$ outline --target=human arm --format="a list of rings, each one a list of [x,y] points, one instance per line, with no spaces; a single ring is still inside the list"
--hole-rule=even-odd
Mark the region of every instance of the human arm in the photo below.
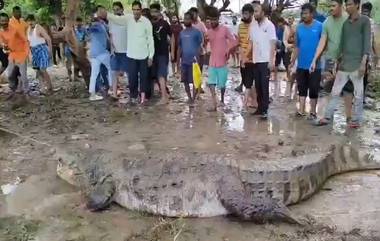
[[[129,14],[123,15],[121,16],[110,13],[108,13],[105,9],[99,8],[97,12],[97,16],[103,19],[108,19],[109,22],[119,25],[124,25],[125,27],[128,23],[131,17],[131,15]]]
[[[43,38],[44,38],[49,48],[50,54],[52,54],[52,42],[51,38],[48,34],[46,30],[41,26],[37,24],[36,26],[37,34]]]
[[[367,17],[363,24],[363,44],[362,42],[363,50],[363,55],[359,70],[359,76],[364,76],[367,65],[368,59],[371,53],[372,46],[371,37],[371,24],[369,19]]]
[[[298,57],[299,51],[299,44],[298,31],[296,32],[295,41],[295,48],[293,52],[292,53],[290,64],[290,68],[292,68],[295,64],[296,61]]]
[[[153,59],[155,51],[154,44],[153,31],[153,27],[151,23],[147,18],[145,22],[146,23],[147,33],[146,31],[147,37],[147,41],[149,53],[148,58],[148,65],[151,66],[152,66],[153,62]]]
[[[328,34],[326,26],[326,21],[323,25],[323,28],[321,37],[316,51],[314,55],[310,69],[310,72],[314,72],[315,71],[317,62],[321,56],[325,49],[327,45],[327,38]]]
[[[285,26],[283,38],[283,42],[285,46],[287,52],[291,47],[292,47],[292,45],[288,43],[288,40],[290,36],[290,27],[286,25]]]
[[[226,28],[226,37],[228,41],[229,44],[227,52],[227,57],[229,56],[236,47],[238,47],[239,43],[238,40],[228,28]]]
[[[174,60],[176,56],[175,55],[175,46],[176,48],[175,43],[175,37],[173,33],[170,40],[171,59]]]
[[[269,64],[268,66],[271,71],[273,70],[275,66],[276,50],[276,45],[277,39],[275,27],[273,24],[274,23],[271,23],[268,30],[269,37],[270,43],[270,55]]]

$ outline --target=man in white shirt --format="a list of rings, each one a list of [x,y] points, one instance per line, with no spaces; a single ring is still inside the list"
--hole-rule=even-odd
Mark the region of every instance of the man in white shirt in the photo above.
[[[109,20],[109,22],[125,26],[133,32],[127,35],[127,46],[128,68],[129,86],[130,88],[131,104],[137,104],[137,100],[139,95],[139,83],[140,85],[140,103],[145,105],[146,99],[145,94],[149,87],[148,74],[148,66],[152,66],[154,53],[153,27],[150,21],[146,17],[142,16],[142,4],[138,1],[134,1],[132,4],[133,15],[128,14],[123,16],[118,16],[107,12],[103,10],[98,11],[98,16]]]
[[[113,75],[112,77],[113,79],[112,84],[113,82],[113,94],[116,99],[117,95],[118,77],[122,74],[127,73],[127,61],[128,63],[127,54],[127,27],[122,25],[118,25],[111,22],[109,25],[109,29],[111,40],[111,50],[112,54],[111,59],[111,67]],[[120,16],[124,15],[124,9],[122,3],[118,1],[113,3],[113,10],[114,14]]]
[[[250,34],[250,38],[252,42],[255,83],[257,94],[258,109],[253,115],[261,115],[261,119],[267,119],[268,114],[269,100],[269,81],[270,73],[273,69],[275,65],[275,58],[276,50],[275,46],[277,38],[274,24],[266,17],[263,10],[263,6],[259,4],[255,4],[254,9],[254,16],[257,21],[252,23]]]

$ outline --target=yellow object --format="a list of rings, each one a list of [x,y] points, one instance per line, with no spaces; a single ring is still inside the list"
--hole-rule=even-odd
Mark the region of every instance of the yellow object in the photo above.
[[[193,82],[196,89],[200,89],[202,84],[202,75],[200,67],[198,63],[196,61],[195,64],[194,62],[192,66],[193,76]]]

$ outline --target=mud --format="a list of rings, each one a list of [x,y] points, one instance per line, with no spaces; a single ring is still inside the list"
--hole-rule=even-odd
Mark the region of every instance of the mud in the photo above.
[[[70,83],[65,79],[63,69],[51,69],[55,85],[63,88],[52,97],[32,97],[29,103],[20,102],[15,106],[14,102],[5,101],[5,94],[1,95],[0,108],[1,126],[30,139],[0,132],[0,185],[14,182],[17,176],[25,180],[12,195],[0,197],[0,240],[13,240],[4,235],[10,227],[18,233],[20,227],[13,220],[21,222],[39,223],[28,232],[40,241],[63,240],[105,240],[110,241],[143,240],[197,240],[218,241],[311,240],[380,240],[380,202],[379,198],[380,172],[350,173],[330,179],[319,193],[309,200],[291,208],[295,214],[310,216],[310,226],[301,228],[282,224],[258,226],[223,217],[208,219],[164,219],[126,210],[116,206],[102,213],[89,213],[83,206],[83,199],[79,191],[57,178],[55,172],[57,162],[53,157],[54,145],[94,149],[100,148],[112,151],[123,150],[132,152],[177,151],[187,151],[211,153],[220,153],[265,161],[317,152],[324,149],[332,140],[349,137],[352,142],[375,150],[379,148],[380,138],[373,130],[380,120],[380,114],[368,111],[366,127],[356,133],[347,130],[340,110],[337,114],[336,122],[332,128],[313,128],[307,121],[294,118],[295,103],[288,103],[284,95],[285,83],[272,88],[278,90],[271,108],[269,121],[263,122],[245,112],[241,106],[242,96],[234,93],[231,85],[228,91],[227,106],[214,114],[206,113],[208,94],[204,95],[195,108],[189,108],[182,94],[176,95],[170,106],[129,107],[111,101],[89,103],[84,93],[85,83]],[[174,93],[182,93],[182,88],[177,81],[172,80],[171,87]],[[46,143],[50,146],[34,142],[31,138]]]

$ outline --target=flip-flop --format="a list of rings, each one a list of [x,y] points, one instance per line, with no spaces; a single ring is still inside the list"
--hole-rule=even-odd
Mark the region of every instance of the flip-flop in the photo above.
[[[330,124],[329,121],[323,120],[325,119],[319,119],[321,120],[317,120],[314,124],[314,126],[326,126]]]

